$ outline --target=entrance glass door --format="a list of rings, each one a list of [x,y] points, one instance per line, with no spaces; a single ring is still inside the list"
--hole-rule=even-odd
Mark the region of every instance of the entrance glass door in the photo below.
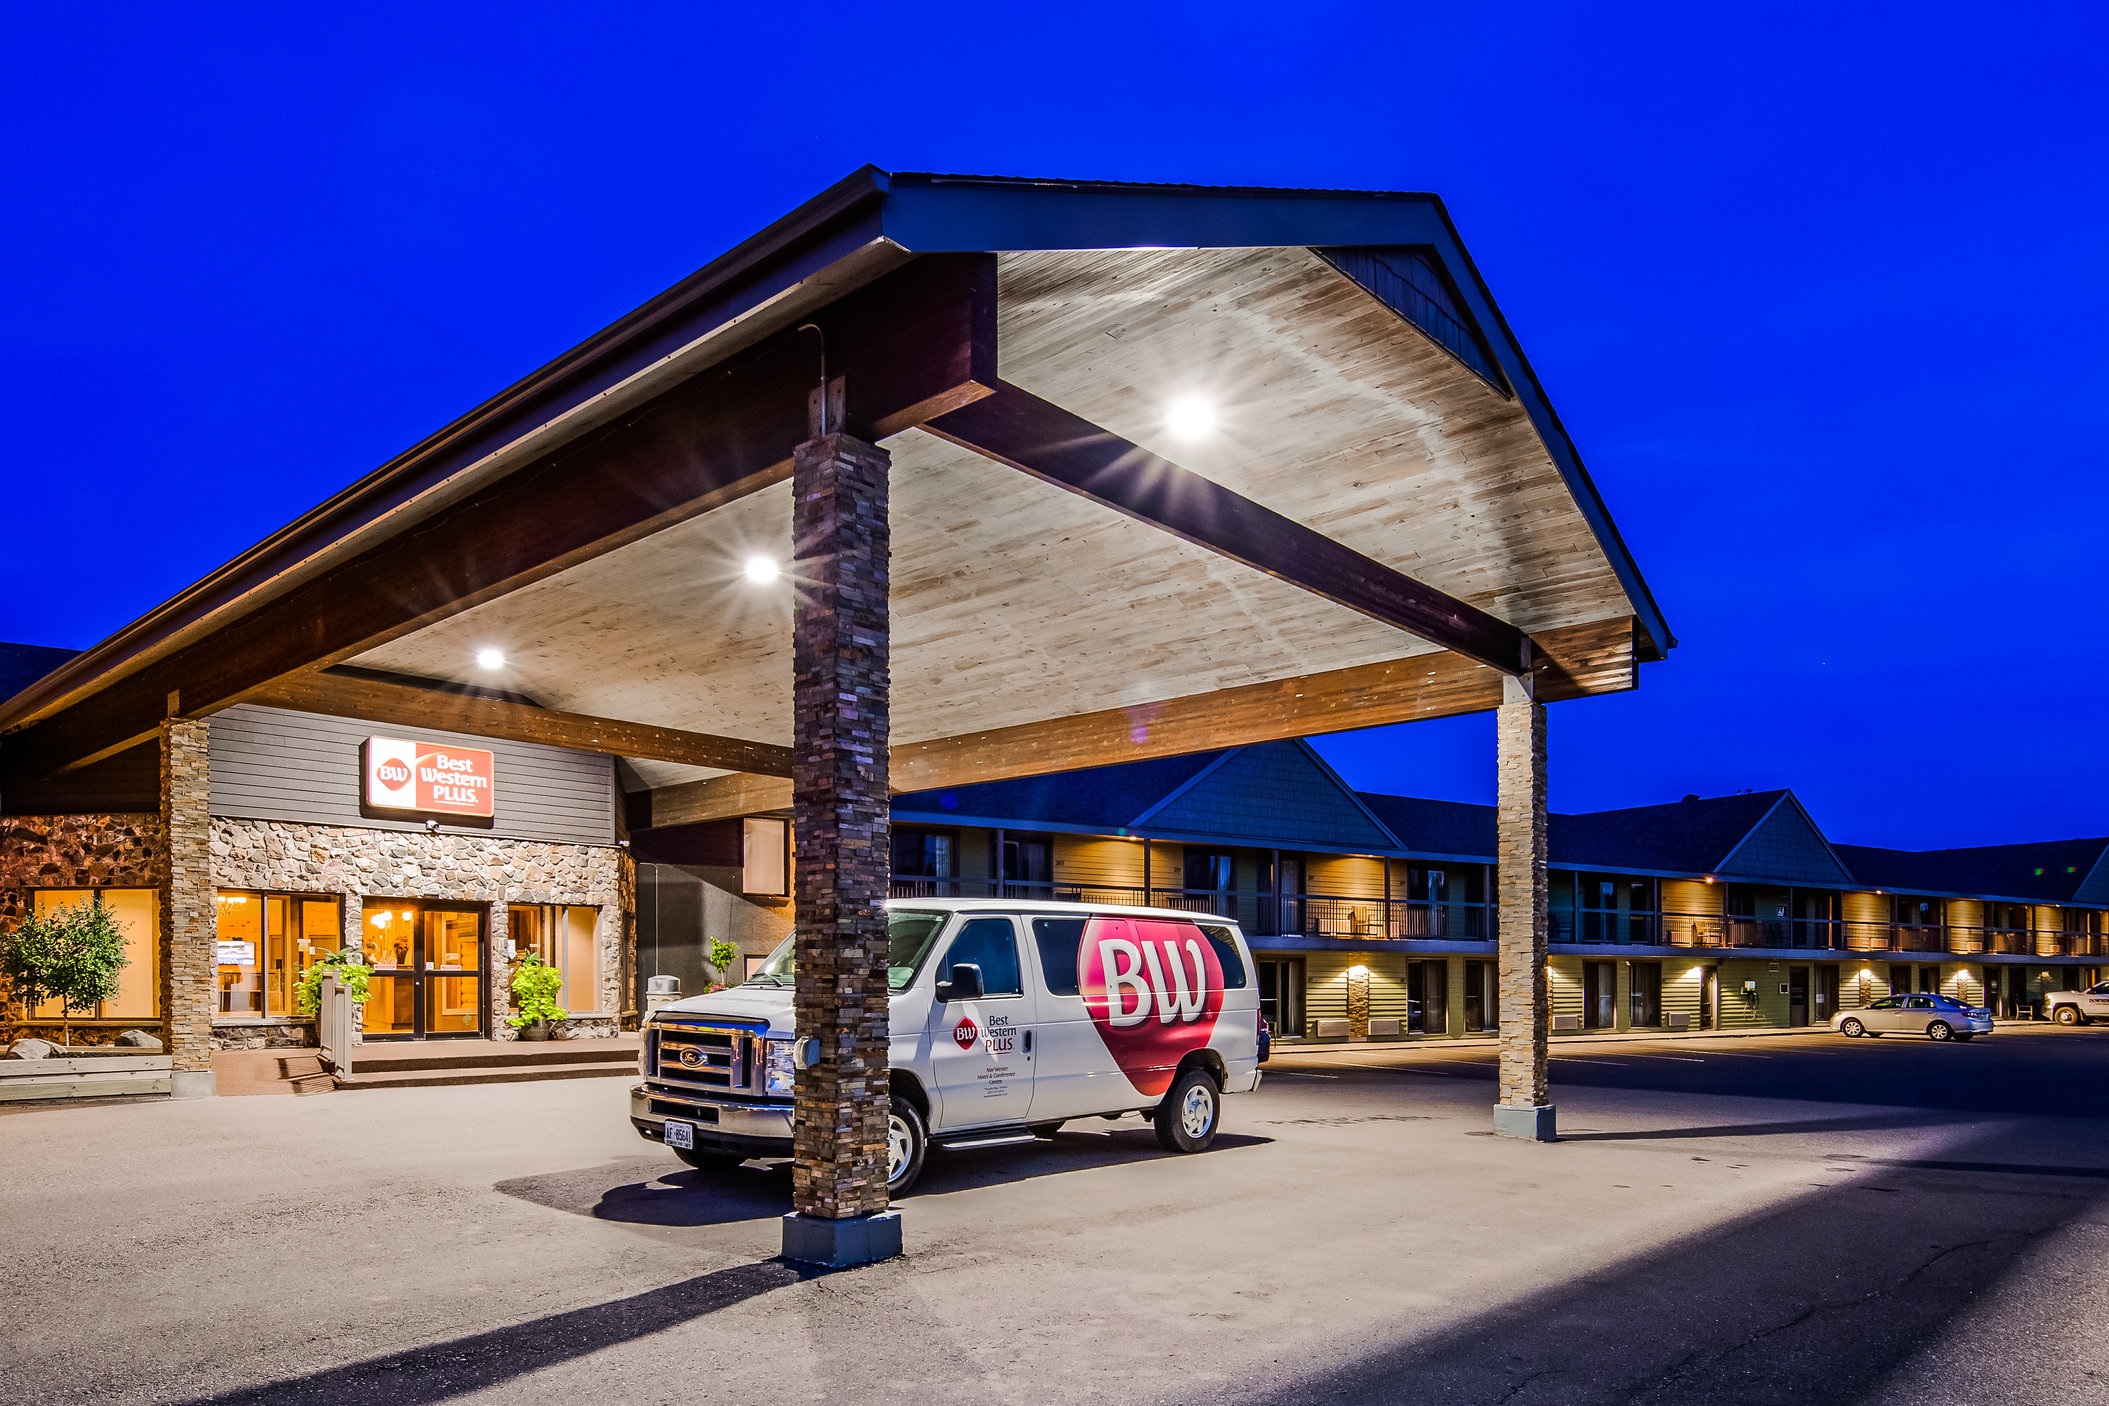
[[[486,963],[485,912],[482,908],[399,901],[373,902],[365,911],[364,948],[373,972],[363,1026],[368,1038],[420,1038],[481,1035]]]

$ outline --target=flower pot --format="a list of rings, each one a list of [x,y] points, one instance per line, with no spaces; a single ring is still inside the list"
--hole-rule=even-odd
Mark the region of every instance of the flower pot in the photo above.
[[[534,1021],[519,1028],[519,1036],[522,1040],[545,1041],[552,1038],[552,1023],[547,1021]]]

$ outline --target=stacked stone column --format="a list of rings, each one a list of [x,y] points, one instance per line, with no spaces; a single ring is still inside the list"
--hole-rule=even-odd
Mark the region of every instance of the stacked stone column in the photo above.
[[[1556,1129],[1549,1091],[1549,999],[1545,976],[1548,950],[1548,845],[1546,713],[1534,698],[1528,679],[1508,678],[1497,714],[1497,830],[1499,1062],[1499,1099],[1495,1111],[1495,1130],[1506,1135],[1552,1141]]]
[[[890,879],[888,760],[889,731],[888,454],[846,435],[832,434],[799,445],[794,458],[794,714],[793,813],[795,867],[796,1029],[811,1058],[796,1078],[794,1214],[785,1223],[785,1252],[790,1258],[832,1264],[858,1263],[899,1252],[899,1226],[887,1207],[889,958],[884,906]]]
[[[167,1050],[172,1060],[172,1091],[176,1097],[206,1097],[215,1093],[212,1069],[212,1023],[216,1002],[216,900],[210,845],[208,725],[204,720],[169,718],[161,726],[161,807],[166,853],[160,903],[162,955],[161,994]]]

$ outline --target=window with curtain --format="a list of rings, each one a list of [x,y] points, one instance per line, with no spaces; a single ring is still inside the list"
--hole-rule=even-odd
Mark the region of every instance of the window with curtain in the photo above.
[[[73,1018],[151,1022],[160,1019],[158,968],[159,890],[148,889],[57,889],[35,890],[32,908],[39,916],[67,906],[96,903],[108,910],[124,936],[128,961],[120,973],[117,996],[90,1011],[73,1011]],[[29,1016],[40,1021],[61,1019],[60,1003],[53,1001],[40,1004]]]
[[[597,940],[598,907],[577,905],[512,905],[509,910],[509,932],[516,958],[532,950],[564,978],[556,1000],[571,1015],[601,1015],[599,946]]]

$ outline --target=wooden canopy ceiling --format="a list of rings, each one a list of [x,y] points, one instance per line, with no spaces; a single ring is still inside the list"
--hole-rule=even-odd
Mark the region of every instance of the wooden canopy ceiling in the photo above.
[[[1636,663],[1668,649],[1668,631],[1534,379],[1433,198],[940,180],[865,172],[840,186],[0,709],[0,779],[45,774],[132,746],[172,710],[199,716],[245,700],[576,746],[620,754],[666,798],[663,820],[768,808],[788,771],[791,581],[747,581],[748,556],[791,561],[788,460],[807,430],[825,336],[828,376],[843,379],[849,428],[893,451],[893,784],[906,790],[1492,707],[1509,672],[1552,699],[1633,687]],[[1444,280],[1438,293],[1486,353],[1477,367],[1321,248],[1395,247]],[[1174,437],[1166,408],[1186,396],[1216,407],[1212,434]],[[508,662],[494,675],[474,662],[493,646]],[[496,686],[541,706],[477,695]]]

